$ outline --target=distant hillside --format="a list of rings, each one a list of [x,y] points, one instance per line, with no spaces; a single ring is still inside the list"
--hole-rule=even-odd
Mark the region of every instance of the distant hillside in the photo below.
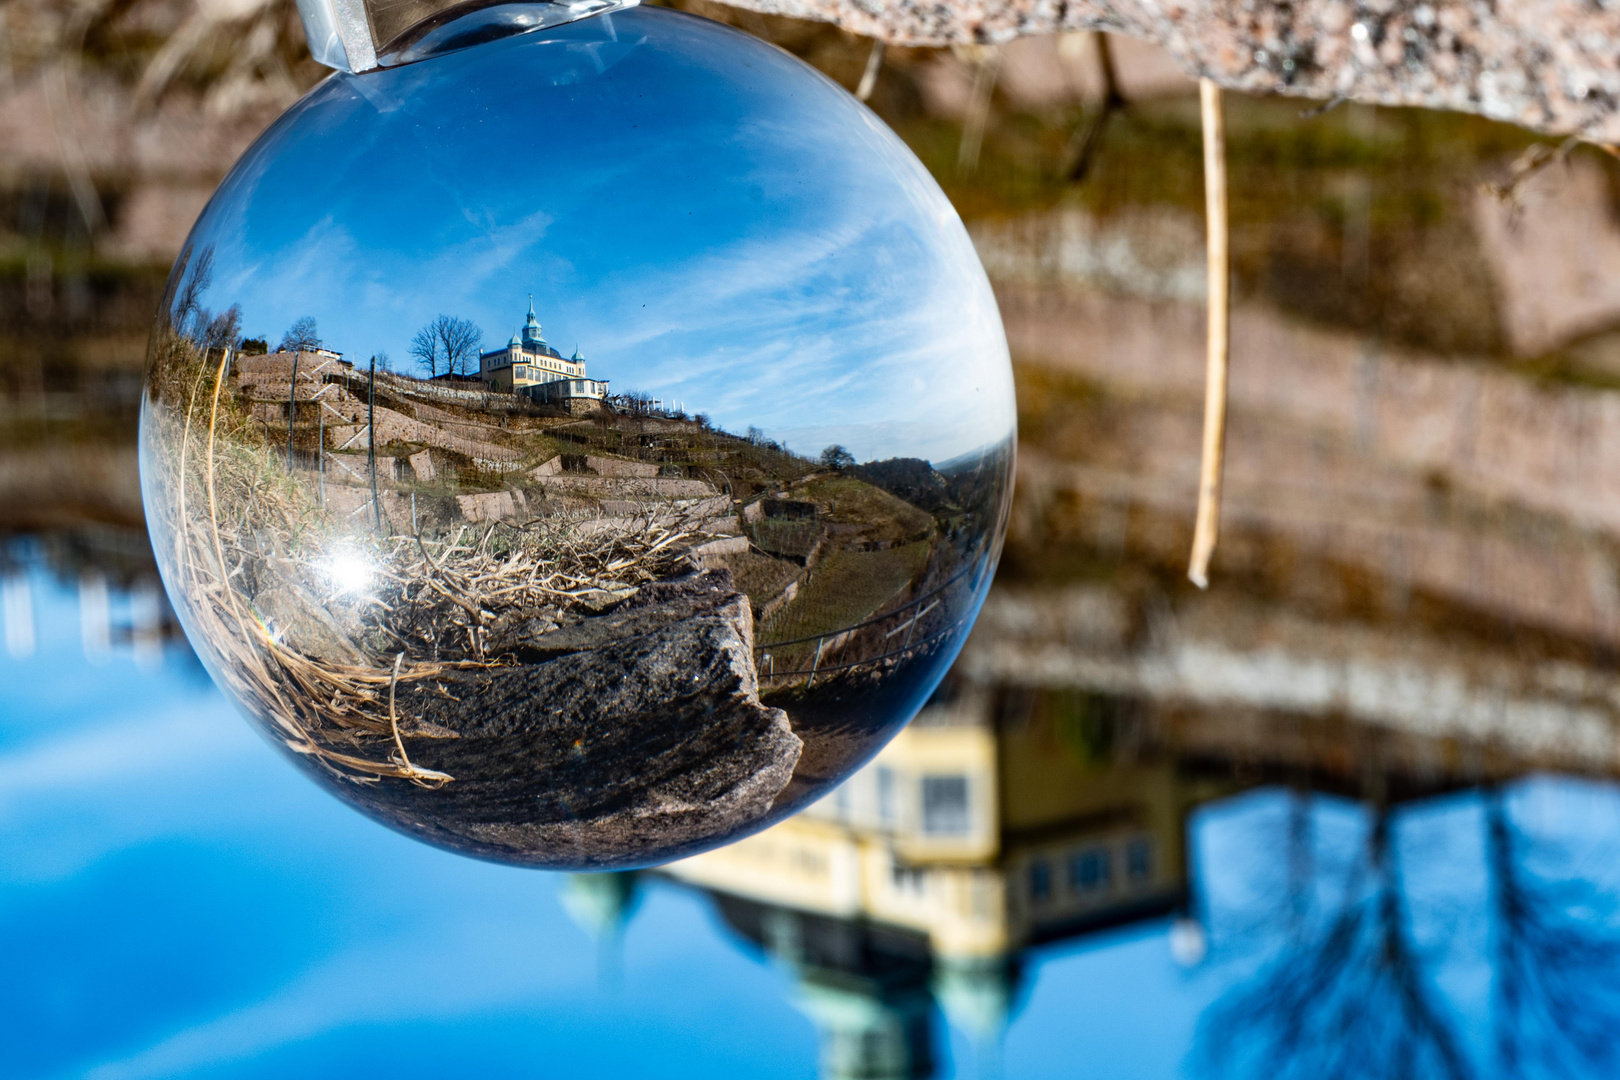
[[[1007,464],[1011,445],[1003,444],[956,458],[937,469],[928,461],[916,458],[895,458],[864,463],[850,470],[851,474],[933,515],[948,511],[986,510],[999,486],[999,479]]]
[[[917,458],[892,458],[865,463],[850,470],[853,474],[903,500],[931,513],[943,506],[948,500],[947,486],[944,478],[925,460]]]

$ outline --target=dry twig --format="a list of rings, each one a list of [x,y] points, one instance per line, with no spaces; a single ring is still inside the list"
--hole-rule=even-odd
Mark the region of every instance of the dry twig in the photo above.
[[[1509,166],[1505,176],[1499,180],[1481,182],[1478,189],[1508,206],[1511,214],[1516,215],[1522,208],[1525,184],[1550,166],[1564,163],[1573,149],[1581,140],[1576,136],[1570,136],[1555,147],[1547,143],[1535,143],[1525,148]]]
[[[868,101],[874,89],[881,70],[885,52],[885,43],[881,40],[876,40],[873,44],[861,79],[855,93],[856,98],[863,102]]]
[[[1196,524],[1188,576],[1201,589],[1208,587],[1208,569],[1218,538],[1224,450],[1228,376],[1229,329],[1229,288],[1228,229],[1224,126],[1221,88],[1207,78],[1200,81],[1205,167],[1207,231],[1207,355],[1205,417]]]

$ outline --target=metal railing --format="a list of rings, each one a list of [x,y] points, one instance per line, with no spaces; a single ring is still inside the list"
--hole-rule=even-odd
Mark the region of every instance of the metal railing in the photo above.
[[[962,578],[973,572],[974,566],[965,567],[931,590],[886,613],[872,617],[861,622],[823,633],[782,640],[754,646],[755,652],[829,638],[852,632],[887,621],[942,593]]]
[[[954,634],[966,624],[966,618],[958,618],[945,627],[913,642],[909,641],[897,649],[875,656],[826,665],[820,664],[822,650],[818,647],[815,661],[810,668],[781,671],[775,670],[772,654],[767,653],[761,658],[764,669],[759,673],[762,679],[789,679],[807,675],[806,690],[812,686],[817,675],[823,675],[881,662],[913,652],[920,651]]]
[[[807,678],[806,689],[812,686],[817,676],[861,666],[875,664],[925,648],[958,631],[964,624],[965,618],[954,618],[947,626],[914,641],[917,624],[943,602],[941,595],[976,570],[974,564],[965,567],[937,586],[893,610],[848,626],[812,635],[754,645],[756,665],[762,678],[773,679]],[[832,664],[823,664],[827,652],[839,650],[859,631],[902,619],[904,620],[882,637],[885,645],[904,630],[906,636],[898,648],[888,649],[880,654]],[[778,672],[775,666],[775,653],[785,648],[808,644],[815,642],[814,658],[810,667]]]

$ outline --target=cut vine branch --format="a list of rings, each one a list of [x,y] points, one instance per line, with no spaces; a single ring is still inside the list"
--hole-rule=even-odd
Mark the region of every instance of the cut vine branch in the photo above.
[[[1191,581],[1201,589],[1208,587],[1208,568],[1218,539],[1227,405],[1229,336],[1229,280],[1227,190],[1222,90],[1206,78],[1200,82],[1206,197],[1207,233],[1207,346],[1205,416],[1195,532],[1188,574]]]

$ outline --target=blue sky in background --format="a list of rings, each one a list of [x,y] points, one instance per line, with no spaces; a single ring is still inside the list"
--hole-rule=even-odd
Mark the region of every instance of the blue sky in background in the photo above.
[[[919,456],[942,461],[1007,437],[1014,423],[1010,369],[994,300],[961,222],[930,176],[891,132],[842,90],[789,55],[729,29],[662,10],[633,9],[379,73],[327,80],[250,150],[202,218],[192,240],[215,245],[217,262],[209,307],[241,303],[248,332],[277,338],[299,315],[313,315],[329,345],[360,361],[381,350],[406,371],[411,334],[439,312],[470,318],[484,330],[486,349],[501,346],[522,323],[531,291],[548,340],[567,356],[580,347],[595,377],[683,404],[735,432],[754,424],[804,453],[838,440],[862,457]]]
[[[178,652],[157,672],[141,672],[125,655],[87,667],[79,644],[76,597],[41,574],[34,577],[39,650],[25,661],[0,656],[0,1035],[8,1078],[474,1076],[814,1077],[817,1054],[814,1027],[796,1008],[793,978],[727,931],[699,893],[655,883],[628,925],[616,980],[603,980],[596,943],[563,910],[564,876],[475,862],[408,840],[352,812],[311,784],[236,717],[198,669]],[[1283,947],[1288,797],[1265,789],[1209,806],[1193,819],[1200,904],[1213,930],[1211,955],[1192,971],[1173,964],[1162,921],[1037,951],[999,1054],[1001,1075],[1023,1078],[1198,1078],[1199,1019],[1222,994],[1262,973]],[[1470,1057],[1488,1062],[1489,923],[1479,797],[1465,794],[1403,809],[1397,836],[1414,936],[1443,1010]],[[1516,788],[1514,820],[1537,837],[1536,867],[1554,880],[1590,881],[1607,904],[1620,894],[1620,799],[1611,785],[1548,779]],[[1362,806],[1322,797],[1312,803],[1312,896],[1329,913],[1352,873],[1369,821]],[[947,1031],[944,1076],[973,1076],[978,1055],[960,1032]]]
[[[793,979],[724,929],[701,895],[670,885],[652,886],[626,929],[619,979],[603,983],[596,945],[558,902],[563,876],[482,863],[445,853],[387,831],[323,794],[237,718],[196,667],[173,653],[161,671],[141,673],[126,656],[86,668],[79,646],[76,597],[40,575],[34,593],[41,637],[34,658],[0,658],[0,1028],[8,1078],[471,1076],[815,1077],[815,1028],[793,1005]],[[1207,988],[1171,964],[1161,927],[1152,926],[1054,954],[1027,973],[1026,1001],[1005,1042],[1006,1075],[1050,1077],[1148,1075],[1172,1076]],[[953,1032],[946,1057],[974,1061],[971,1045]]]

